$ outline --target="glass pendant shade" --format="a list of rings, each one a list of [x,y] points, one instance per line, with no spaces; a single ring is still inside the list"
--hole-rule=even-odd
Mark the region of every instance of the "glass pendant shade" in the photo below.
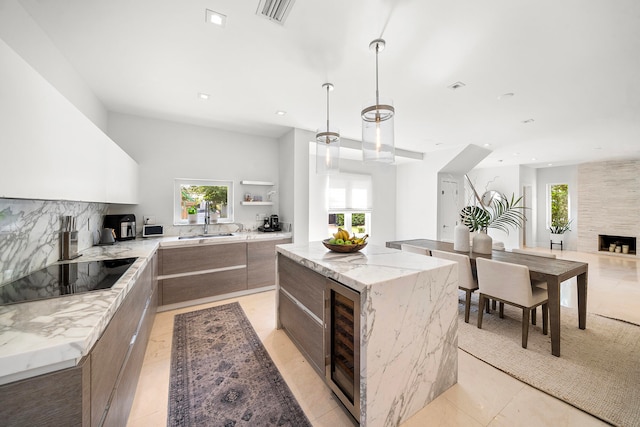
[[[333,90],[333,84],[326,83],[321,86],[327,90],[327,114],[326,127],[318,130],[316,136],[316,174],[329,174],[339,172],[340,140],[340,135],[338,130],[330,129],[329,118],[329,91]]]
[[[339,133],[336,131],[332,132],[328,132],[324,130],[319,130],[317,135],[328,133],[332,135],[325,135],[322,141],[317,140],[316,147],[316,174],[331,174],[339,172],[339,164],[340,144]]]
[[[384,103],[386,104],[374,105],[365,108],[362,113],[362,140],[363,162],[374,161],[385,163],[393,163],[395,151],[394,144],[394,114],[392,103]]]
[[[375,50],[376,56],[376,99],[361,111],[362,122],[362,141],[363,161],[368,162],[373,161],[385,163],[393,163],[395,151],[394,144],[394,120],[395,110],[391,102],[380,102],[378,83],[378,54],[385,48],[385,41],[381,39],[376,39],[370,43],[370,49]]]

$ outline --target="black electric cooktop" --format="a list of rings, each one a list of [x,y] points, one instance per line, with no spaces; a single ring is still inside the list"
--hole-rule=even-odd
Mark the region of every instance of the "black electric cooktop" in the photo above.
[[[0,305],[4,305],[58,297],[66,295],[83,293],[111,288],[135,261],[137,257],[129,258],[58,264],[49,266],[14,281],[0,286]]]

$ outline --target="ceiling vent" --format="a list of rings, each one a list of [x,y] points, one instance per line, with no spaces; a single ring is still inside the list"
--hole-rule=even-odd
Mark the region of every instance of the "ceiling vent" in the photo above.
[[[283,26],[296,0],[260,0],[257,11],[258,15]]]

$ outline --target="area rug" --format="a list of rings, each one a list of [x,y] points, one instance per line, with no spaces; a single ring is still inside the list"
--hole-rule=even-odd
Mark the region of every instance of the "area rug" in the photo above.
[[[460,349],[529,385],[566,402],[604,421],[617,426],[640,426],[640,326],[618,321],[595,315],[587,315],[587,330],[578,329],[577,310],[561,307],[561,358],[551,355],[550,337],[542,334],[541,313],[538,309],[538,325],[530,326],[527,350],[521,347],[521,310],[505,305],[505,319],[500,319],[496,311],[483,316],[483,329],[477,329],[477,295],[474,300],[469,324],[464,323],[464,304],[459,304],[459,329],[458,344]]]
[[[312,426],[309,422],[255,332],[238,303],[225,305],[182,314],[175,316],[170,376],[168,426],[222,426],[226,427],[255,426]]]

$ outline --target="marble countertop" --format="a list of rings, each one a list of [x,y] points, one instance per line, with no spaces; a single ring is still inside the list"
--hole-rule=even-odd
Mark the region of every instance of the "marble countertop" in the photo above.
[[[136,261],[110,289],[31,302],[0,306],[0,384],[7,383],[74,366],[87,355],[106,327],[153,254],[160,247],[174,247],[204,244],[220,244],[245,241],[290,238],[292,233],[269,233],[245,232],[223,237],[179,240],[177,236],[156,238],[140,238],[105,246],[94,246],[81,252],[82,256],[70,262],[80,262],[119,258],[138,257]]]
[[[368,245],[359,252],[351,253],[338,253],[330,251],[320,242],[309,242],[311,243],[278,245],[277,251],[291,259],[321,274],[360,292],[365,288],[374,285],[384,284],[399,278],[410,276],[426,271],[436,269],[444,265],[451,265],[450,261],[421,255],[375,245]]]

